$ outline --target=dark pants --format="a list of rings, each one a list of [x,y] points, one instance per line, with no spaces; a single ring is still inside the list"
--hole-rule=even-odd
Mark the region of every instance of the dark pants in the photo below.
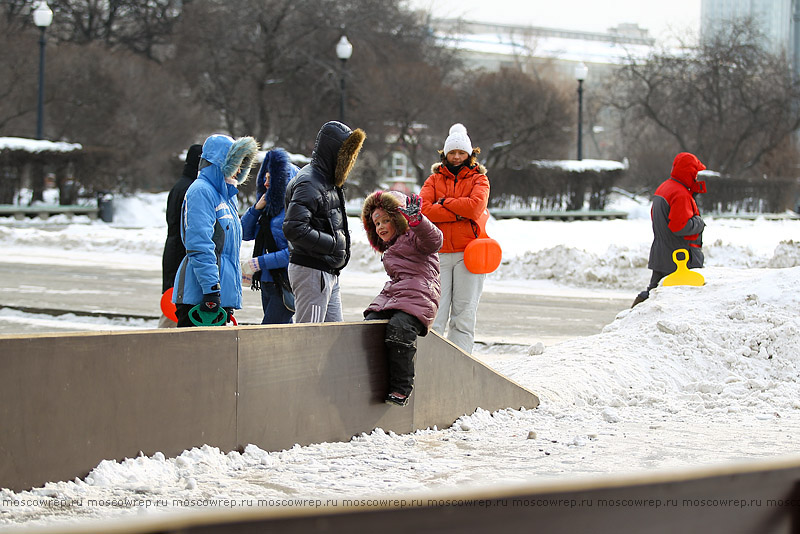
[[[385,344],[387,351],[389,382],[389,392],[395,392],[408,396],[412,392],[415,372],[414,367],[414,360],[417,350],[417,338],[425,329],[424,325],[415,317],[405,312],[397,310],[384,310],[380,312],[370,312],[365,316],[366,320],[377,320],[388,319],[385,337]]]
[[[189,312],[195,305],[183,304],[176,304],[176,315],[178,320],[177,325],[178,328],[187,327],[192,327],[196,326],[189,317]],[[228,314],[228,318],[225,324],[229,323],[234,309],[228,308],[224,308]]]
[[[649,296],[649,291],[657,287],[660,281],[669,274],[664,272],[656,271],[652,271],[651,279],[646,291]]]
[[[634,305],[645,300],[649,297],[649,293],[652,289],[656,288],[661,280],[669,274],[669,273],[662,272],[653,270],[650,282],[646,290],[640,292],[634,304]]]
[[[260,289],[261,293],[262,307],[264,314],[261,324],[288,324],[292,322],[293,313],[286,308],[283,302],[282,291],[280,287],[273,282],[261,282]]]

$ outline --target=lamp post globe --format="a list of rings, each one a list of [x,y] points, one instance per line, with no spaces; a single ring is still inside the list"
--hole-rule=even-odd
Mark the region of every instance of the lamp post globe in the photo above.
[[[340,83],[340,121],[345,122],[345,68],[347,60],[352,56],[353,47],[345,35],[342,35],[336,46],[336,55],[341,60],[342,64]]]
[[[40,47],[39,70],[39,83],[37,113],[37,117],[36,138],[41,140],[43,137],[43,117],[44,83],[45,55],[45,47],[46,43],[45,34],[46,30],[52,22],[53,13],[46,2],[43,0],[38,3],[32,14],[35,25],[40,28],[40,36],[39,43]]]
[[[583,153],[582,148],[582,114],[583,86],[583,82],[588,74],[588,67],[582,62],[576,66],[574,71],[575,77],[578,82],[578,126],[577,149],[577,160],[582,160]]]

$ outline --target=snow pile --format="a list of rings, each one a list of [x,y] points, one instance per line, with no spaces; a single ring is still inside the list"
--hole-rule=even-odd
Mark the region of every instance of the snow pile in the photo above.
[[[670,412],[686,410],[696,413],[724,413],[752,409],[765,413],[784,412],[800,409],[800,318],[797,313],[800,299],[796,289],[800,283],[800,267],[781,270],[756,269],[744,270],[719,268],[698,270],[707,278],[704,287],[661,287],[653,291],[649,300],[631,310],[624,310],[599,335],[567,341],[546,349],[542,355],[498,362],[498,370],[556,404],[601,407],[652,406]]]
[[[300,499],[357,498],[392,495],[398,498],[440,490],[474,488],[588,476],[696,466],[793,453],[800,420],[800,320],[798,316],[800,267],[779,270],[716,268],[702,269],[706,286],[657,288],[648,301],[621,313],[602,333],[494,361],[491,366],[539,395],[542,404],[535,410],[478,411],[460,418],[448,429],[428,429],[402,436],[379,428],[341,443],[322,443],[270,453],[250,444],[243,452],[225,452],[207,445],[168,459],[162,453],[119,461],[103,461],[82,480],[55,482],[27,492],[0,492],[0,524],[48,525],[57,522],[176,512],[188,508],[226,506],[290,506]]]
[[[641,245],[635,249],[615,246],[610,246],[605,254],[599,255],[578,248],[560,245],[538,251],[527,252],[521,256],[511,258],[503,262],[496,272],[491,275],[492,279],[507,280],[551,280],[560,284],[583,287],[597,287],[633,289],[646,286],[650,276],[647,266],[649,246]]]
[[[593,171],[598,172],[618,170],[623,170],[628,168],[628,164],[627,160],[623,162],[608,160],[585,159],[581,160],[538,160],[531,162],[536,166],[544,168],[553,168],[560,169],[572,172],[578,172]]]
[[[82,149],[82,145],[77,143],[57,142],[14,137],[0,137],[0,150],[14,150],[25,151],[34,153],[47,151],[48,152],[70,152]]]

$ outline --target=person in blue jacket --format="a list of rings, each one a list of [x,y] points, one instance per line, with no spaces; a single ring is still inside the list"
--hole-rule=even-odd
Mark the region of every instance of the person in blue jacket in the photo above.
[[[237,201],[238,186],[245,182],[252,166],[257,159],[258,145],[252,137],[245,137],[235,140],[228,135],[215,134],[206,139],[203,145],[198,176],[186,192],[182,206],[181,235],[187,254],[181,263],[176,274],[173,295],[179,327],[195,326],[190,317],[190,310],[197,305],[210,317],[219,316],[220,308],[225,308],[229,322],[233,311],[242,307],[242,278],[239,259],[242,234]]]
[[[244,241],[254,240],[253,258],[242,262],[243,283],[250,284],[252,289],[261,291],[262,306],[264,314],[261,324],[291,324],[294,313],[293,298],[288,298],[291,291],[287,269],[289,262],[289,247],[282,229],[285,214],[284,199],[287,184],[298,172],[300,168],[291,163],[288,152],[281,148],[272,148],[265,156],[257,175],[256,194],[257,202],[244,213],[241,219]],[[283,292],[288,292],[286,299]]]

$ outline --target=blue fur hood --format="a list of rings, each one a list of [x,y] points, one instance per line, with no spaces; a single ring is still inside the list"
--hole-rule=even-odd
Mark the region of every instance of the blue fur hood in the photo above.
[[[287,185],[300,169],[291,163],[288,152],[281,148],[274,148],[266,153],[257,175],[256,201],[267,191],[265,214],[271,218],[279,214],[284,208],[284,198]],[[270,185],[268,191],[265,185],[266,173],[270,174]]]

